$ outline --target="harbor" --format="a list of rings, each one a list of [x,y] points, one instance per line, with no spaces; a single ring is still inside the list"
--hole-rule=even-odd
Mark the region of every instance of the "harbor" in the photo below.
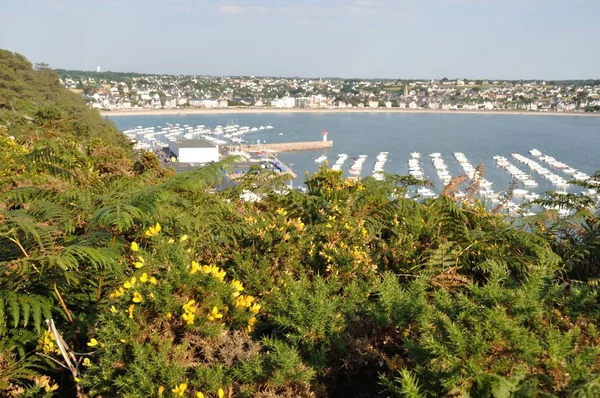
[[[452,178],[466,176],[462,189],[477,180],[478,187],[474,197],[483,201],[491,208],[497,205],[514,179],[516,184],[506,207],[516,214],[522,205],[546,196],[545,191],[562,192],[579,195],[596,195],[575,185],[565,183],[574,178],[584,180],[597,168],[594,148],[600,145],[596,132],[600,125],[595,119],[560,118],[549,124],[547,118],[528,118],[524,120],[515,116],[469,115],[349,115],[343,118],[332,115],[289,115],[239,114],[227,120],[218,115],[205,116],[195,115],[176,117],[136,117],[114,118],[125,133],[136,130],[135,139],[156,132],[147,138],[155,138],[154,146],[168,146],[171,141],[182,141],[186,138],[212,140],[212,144],[218,147],[218,159],[242,153],[252,156],[253,163],[277,173],[288,173],[295,187],[302,187],[305,171],[312,173],[322,166],[340,171],[344,178],[360,179],[370,177],[377,180],[385,179],[386,174],[411,175],[419,180],[430,181],[434,186],[416,188],[408,193],[419,200],[439,195]],[[566,145],[551,145],[547,137],[558,135],[572,128],[573,123],[577,123],[578,140],[588,144],[576,148]],[[244,166],[251,166],[249,161],[243,160],[231,178],[237,178],[244,173]],[[170,163],[179,170],[188,169],[180,163]],[[325,140],[322,134],[324,128],[330,133]],[[460,198],[466,193],[457,192],[455,197]],[[497,119],[503,123],[489,123]]]

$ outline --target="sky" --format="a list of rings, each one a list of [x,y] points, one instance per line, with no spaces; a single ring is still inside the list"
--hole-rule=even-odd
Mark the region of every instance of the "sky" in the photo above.
[[[31,62],[47,62],[54,68],[93,70],[99,65],[103,71],[230,76],[275,76],[413,79],[417,78],[526,79],[571,79],[600,78],[600,0],[225,0],[0,0],[0,48],[24,54]]]

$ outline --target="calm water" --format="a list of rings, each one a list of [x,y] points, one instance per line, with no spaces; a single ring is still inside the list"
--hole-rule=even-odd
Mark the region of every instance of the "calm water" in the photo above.
[[[351,158],[363,154],[370,156],[363,169],[362,176],[370,175],[377,154],[383,150],[390,153],[384,168],[385,172],[406,175],[408,171],[407,162],[412,151],[421,152],[421,165],[426,175],[440,190],[441,184],[427,154],[440,151],[453,176],[463,174],[459,164],[454,158],[452,152],[464,152],[473,167],[484,162],[486,178],[494,183],[492,189],[498,191],[506,188],[511,180],[509,174],[495,165],[492,156],[503,155],[513,164],[529,174],[529,168],[510,157],[510,153],[519,153],[530,157],[527,151],[533,147],[577,169],[590,174],[600,168],[600,118],[593,117],[449,114],[345,113],[314,114],[308,113],[270,114],[183,115],[165,116],[117,116],[109,118],[122,130],[137,127],[164,126],[169,123],[194,126],[202,124],[212,128],[217,125],[236,124],[251,127],[272,124],[275,128],[245,135],[248,144],[259,140],[269,143],[280,142],[321,140],[323,128],[329,132],[329,139],[334,141],[333,149],[279,154],[279,158],[286,163],[299,175],[297,184],[304,180],[304,171],[315,172],[319,167],[313,160],[324,153],[332,166],[338,153],[347,153]],[[533,177],[540,185],[530,191],[542,192],[553,188],[542,177],[534,173]],[[347,172],[353,162],[349,158],[342,169]],[[566,177],[562,172],[554,171],[559,175]]]

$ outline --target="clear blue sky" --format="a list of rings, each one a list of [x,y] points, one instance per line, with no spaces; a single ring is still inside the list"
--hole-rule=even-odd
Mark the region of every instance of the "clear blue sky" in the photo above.
[[[0,0],[0,47],[21,53],[34,62],[44,61],[57,68],[93,70],[98,65],[104,70],[152,73],[219,75],[379,77],[402,78],[456,78],[547,79],[600,78],[600,0],[251,0]]]

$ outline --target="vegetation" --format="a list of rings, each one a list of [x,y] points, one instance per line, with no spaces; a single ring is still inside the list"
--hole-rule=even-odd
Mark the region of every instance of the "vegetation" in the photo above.
[[[35,70],[19,55],[2,51],[0,69],[3,106],[0,115],[0,144],[3,156],[0,172],[0,387],[2,396],[181,396],[193,397],[230,396],[483,396],[598,396],[600,392],[599,289],[600,229],[590,203],[561,197],[562,205],[578,207],[578,212],[566,220],[549,211],[518,223],[487,211],[479,202],[455,204],[449,187],[441,198],[420,202],[405,198],[406,189],[417,181],[407,177],[390,176],[384,181],[350,182],[326,167],[307,179],[308,193],[274,194],[282,182],[263,172],[250,173],[239,185],[225,192],[208,193],[228,161],[176,176],[162,169],[152,154],[135,154],[110,124],[86,109],[75,95],[59,88],[50,70]],[[238,198],[245,188],[261,193],[261,202],[246,202]],[[596,186],[600,176],[593,177],[588,186]]]

